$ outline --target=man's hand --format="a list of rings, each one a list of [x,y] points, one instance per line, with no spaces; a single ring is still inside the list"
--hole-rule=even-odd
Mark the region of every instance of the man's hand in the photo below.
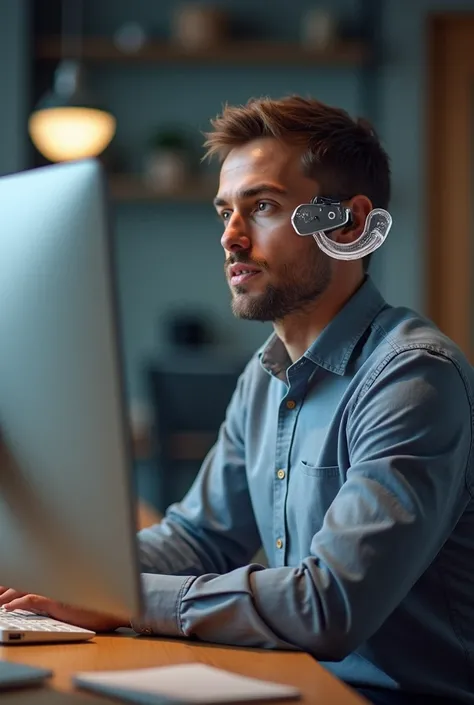
[[[83,628],[98,632],[109,632],[119,628],[131,626],[122,619],[113,616],[88,611],[63,604],[38,595],[19,592],[15,590],[0,586],[0,607],[4,605],[5,611],[20,609],[47,615],[55,619]]]

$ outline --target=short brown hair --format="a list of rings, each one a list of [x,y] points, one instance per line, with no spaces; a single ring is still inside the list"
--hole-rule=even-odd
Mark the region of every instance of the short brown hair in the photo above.
[[[212,131],[205,133],[206,157],[218,156],[222,162],[233,148],[262,137],[270,137],[307,145],[307,150],[303,157],[304,172],[320,184],[321,194],[345,200],[358,194],[366,195],[371,201],[374,208],[387,208],[390,200],[390,172],[389,159],[370,123],[362,119],[354,120],[345,110],[328,106],[317,100],[293,95],[276,100],[268,98],[252,99],[242,106],[225,106],[221,114],[211,121]]]

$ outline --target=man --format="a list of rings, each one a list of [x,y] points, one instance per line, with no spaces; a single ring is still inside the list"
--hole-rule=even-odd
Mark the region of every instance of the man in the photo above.
[[[419,702],[415,694],[426,694],[429,702],[474,702],[474,526],[472,435],[473,374],[461,352],[429,322],[409,310],[389,307],[365,272],[365,262],[333,260],[321,251],[312,237],[298,237],[290,222],[294,208],[318,195],[339,198],[353,212],[351,225],[331,234],[341,244],[358,240],[372,208],[388,208],[390,183],[388,159],[371,127],[351,119],[344,111],[295,96],[279,100],[255,100],[242,107],[227,107],[213,123],[206,144],[210,155],[219,155],[222,165],[215,205],[223,223],[222,243],[235,316],[274,323],[274,336],[253,356],[238,383],[218,440],[184,502],[171,507],[162,523],[139,533],[146,611],[136,630],[246,646],[306,650],[336,675],[368,693],[378,688],[402,693],[400,703]],[[1,590],[0,602],[14,608],[37,609],[96,630],[120,627],[114,618],[87,614],[38,597]],[[271,567],[249,563],[262,543]]]

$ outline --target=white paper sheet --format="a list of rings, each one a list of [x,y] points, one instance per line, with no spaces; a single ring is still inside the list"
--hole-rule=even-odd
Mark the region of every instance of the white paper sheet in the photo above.
[[[246,677],[199,663],[190,663],[170,666],[122,671],[90,672],[75,674],[74,681],[78,684],[93,690],[95,685],[103,691],[104,688],[113,690],[116,695],[120,689],[129,692],[134,691],[138,693],[165,697],[191,703],[223,703],[271,699],[294,699],[300,697],[300,691],[295,687],[268,682]]]

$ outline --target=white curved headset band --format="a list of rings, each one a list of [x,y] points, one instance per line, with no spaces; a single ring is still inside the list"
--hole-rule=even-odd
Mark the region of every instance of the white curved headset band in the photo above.
[[[385,242],[392,225],[392,217],[387,210],[380,208],[373,209],[367,216],[364,231],[353,243],[337,243],[328,234],[343,227],[350,226],[353,220],[351,210],[341,205],[341,200],[322,197],[316,197],[309,203],[298,206],[292,214],[291,221],[295,232],[302,237],[312,235],[320,249],[329,256],[341,260],[351,260],[365,257],[377,249]]]

